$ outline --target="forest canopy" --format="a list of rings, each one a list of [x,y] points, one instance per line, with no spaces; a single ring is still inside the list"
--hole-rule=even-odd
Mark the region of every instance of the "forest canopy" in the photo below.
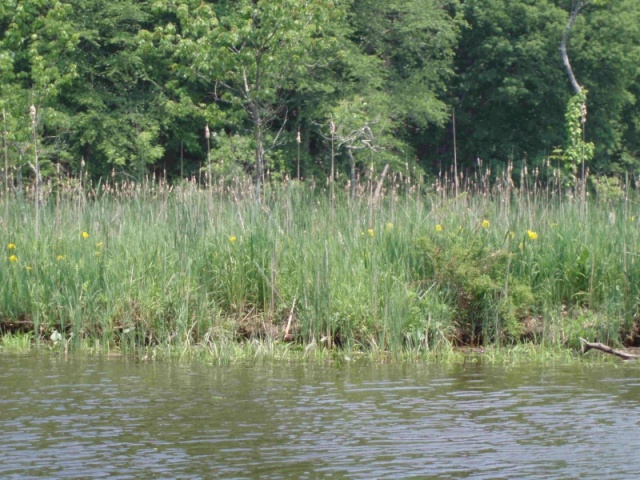
[[[0,91],[4,156],[14,175],[31,175],[32,136],[31,105],[36,107],[35,129],[39,140],[41,171],[44,178],[59,169],[73,175],[84,169],[95,179],[117,172],[140,179],[152,172],[175,178],[199,175],[233,176],[244,172],[254,176],[349,179],[358,171],[389,165],[391,171],[436,174],[451,167],[454,157],[453,119],[455,114],[457,163],[462,170],[478,164],[542,166],[560,158],[567,147],[567,107],[574,92],[563,67],[559,48],[576,0],[220,0],[4,0],[0,6]],[[578,82],[588,93],[584,140],[595,147],[586,167],[599,175],[640,174],[640,3],[635,0],[583,1],[568,38],[568,53]]]

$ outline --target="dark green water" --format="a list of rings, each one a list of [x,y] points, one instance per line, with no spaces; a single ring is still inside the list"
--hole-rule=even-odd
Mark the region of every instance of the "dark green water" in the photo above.
[[[143,364],[117,359],[0,355],[0,478],[352,478],[356,479],[417,478],[636,478],[640,465],[640,364],[505,368],[477,366],[438,367],[423,365],[387,366],[349,364],[344,367],[295,365],[217,367],[201,365]]]

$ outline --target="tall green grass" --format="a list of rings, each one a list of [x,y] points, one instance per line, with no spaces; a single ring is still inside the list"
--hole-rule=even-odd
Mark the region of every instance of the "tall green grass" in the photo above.
[[[267,186],[262,203],[254,201],[249,184],[236,183],[202,191],[192,182],[171,188],[162,182],[99,187],[85,195],[78,190],[53,196],[41,207],[37,238],[33,202],[12,198],[1,199],[9,206],[0,230],[0,320],[32,322],[36,340],[45,342],[54,328],[64,333],[71,349],[82,344],[139,352],[154,346],[174,352],[207,351],[221,357],[233,354],[238,342],[280,342],[290,318],[293,344],[274,351],[286,356],[289,349],[337,349],[392,355],[450,352],[454,344],[516,344],[526,340],[549,346],[577,346],[580,336],[611,343],[635,343],[640,283],[639,247],[640,206],[626,194],[615,200],[596,198],[583,202],[556,188],[541,189],[536,182],[518,189],[506,180],[490,183],[477,178],[473,187],[454,197],[444,181],[424,191],[407,185],[392,187],[377,200],[365,188],[353,199],[347,193],[293,182]]]

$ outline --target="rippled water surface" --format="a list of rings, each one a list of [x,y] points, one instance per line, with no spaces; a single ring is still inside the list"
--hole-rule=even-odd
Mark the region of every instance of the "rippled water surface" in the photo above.
[[[640,364],[558,366],[554,367],[489,367],[477,365],[446,367],[422,365],[389,366],[349,364],[341,366],[295,365],[214,367],[202,365],[144,364],[117,359],[1,355],[0,364],[0,478],[355,478],[636,478],[640,465]]]

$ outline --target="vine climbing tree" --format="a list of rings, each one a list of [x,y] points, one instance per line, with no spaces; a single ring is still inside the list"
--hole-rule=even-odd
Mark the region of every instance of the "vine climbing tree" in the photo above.
[[[595,149],[594,144],[590,142],[585,142],[584,130],[587,117],[587,107],[586,102],[587,92],[578,82],[572,68],[567,51],[568,39],[580,12],[588,3],[603,4],[608,0],[572,0],[569,18],[561,39],[560,50],[562,62],[575,95],[569,100],[565,116],[565,124],[567,136],[566,147],[563,156],[565,168],[571,177],[571,183],[575,183],[578,166],[581,165],[582,190],[583,200],[585,192],[584,184],[586,177],[586,165],[593,157]]]
[[[569,100],[565,116],[565,123],[567,138],[567,143],[563,155],[565,169],[565,173],[571,177],[571,182],[574,184],[578,174],[578,166],[582,166],[581,176],[584,182],[585,176],[585,165],[594,157],[595,147],[592,142],[586,142],[584,135],[584,128],[586,121],[586,97],[587,91],[583,88]]]

